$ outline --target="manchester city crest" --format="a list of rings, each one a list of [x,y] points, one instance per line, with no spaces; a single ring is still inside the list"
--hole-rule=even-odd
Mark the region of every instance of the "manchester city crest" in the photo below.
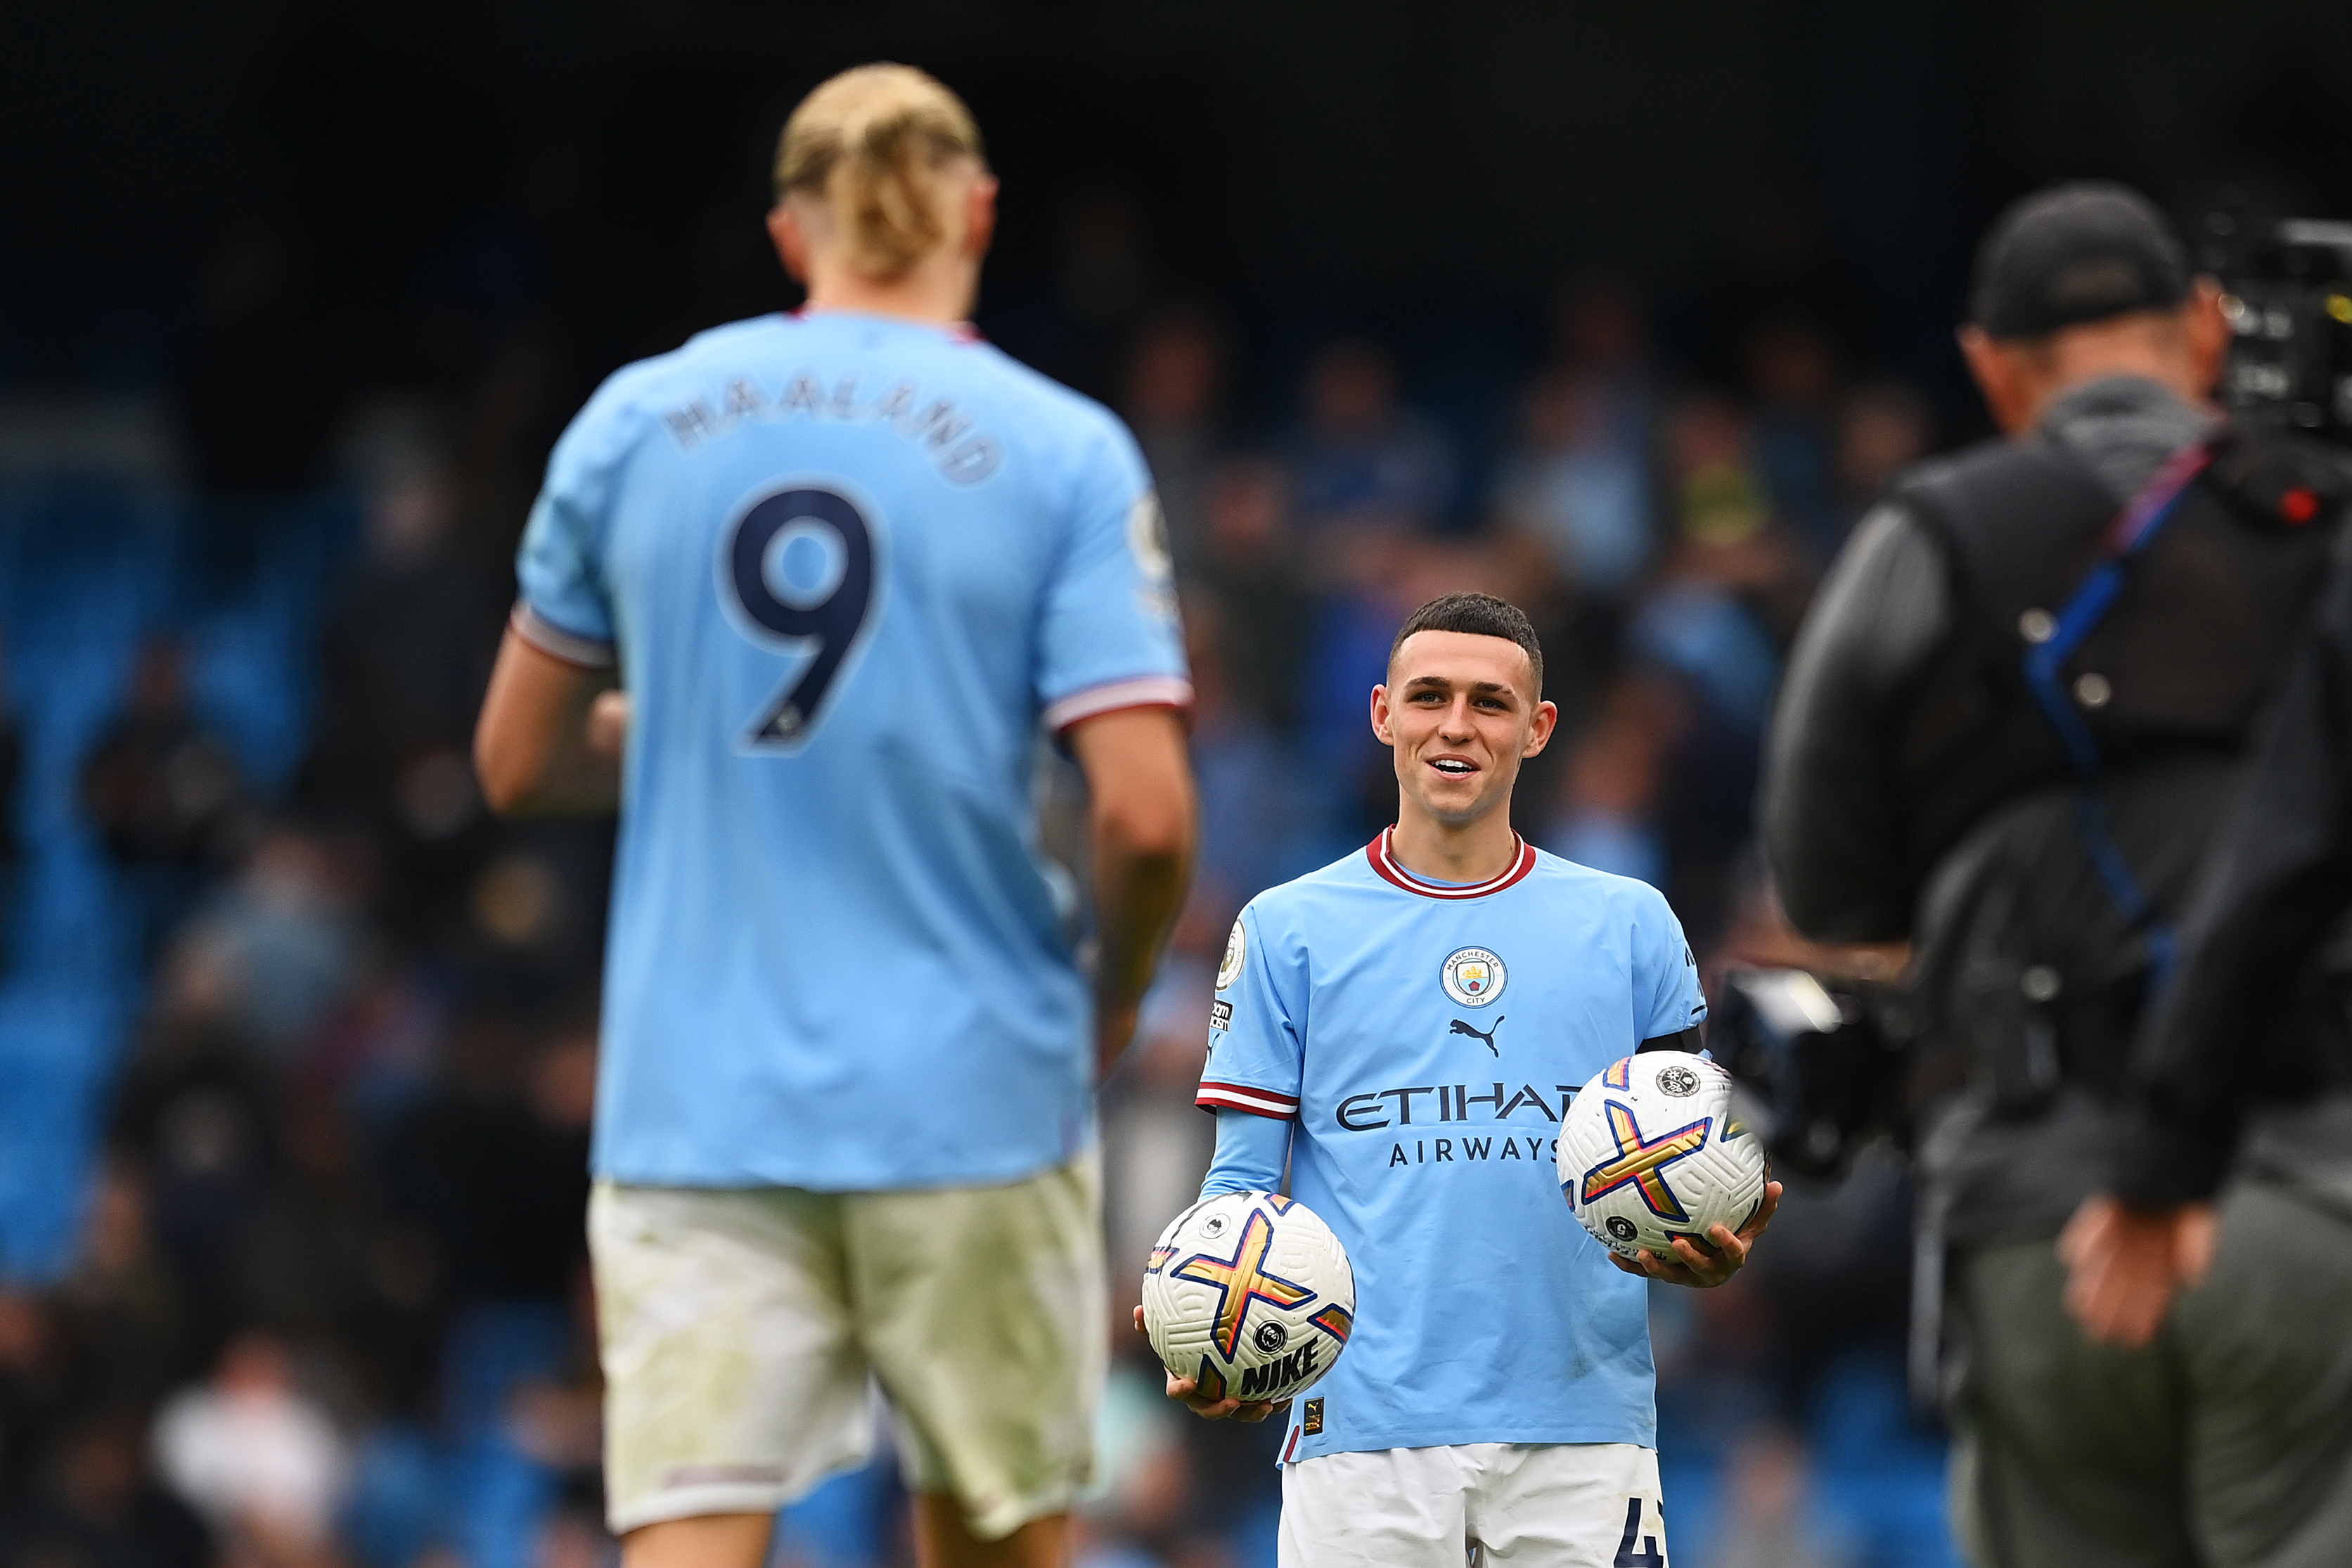
[[[1237,918],[1232,927],[1224,952],[1216,974],[1216,989],[1222,991],[1230,987],[1240,976],[1246,955],[1246,933],[1243,919]]]
[[[1465,947],[1452,953],[1445,961],[1441,974],[1443,987],[1452,1001],[1467,1007],[1484,1007],[1501,996],[1507,982],[1507,971],[1501,960],[1491,951],[1477,947]]]

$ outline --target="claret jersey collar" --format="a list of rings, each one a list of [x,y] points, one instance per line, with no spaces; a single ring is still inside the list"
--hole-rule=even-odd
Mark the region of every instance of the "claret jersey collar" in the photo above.
[[[1425,897],[1441,900],[1465,900],[1484,897],[1508,888],[1522,880],[1534,868],[1537,853],[1535,847],[1515,833],[1516,852],[1508,868],[1495,878],[1476,884],[1453,885],[1432,882],[1413,875],[1398,863],[1392,853],[1393,826],[1386,829],[1367,847],[1366,855],[1376,874],[1401,889]]]

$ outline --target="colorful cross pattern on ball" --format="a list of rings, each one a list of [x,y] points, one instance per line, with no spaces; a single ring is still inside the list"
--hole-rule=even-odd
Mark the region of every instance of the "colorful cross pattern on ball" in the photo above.
[[[1706,1144],[1714,1119],[1709,1116],[1654,1139],[1644,1139],[1633,1109],[1612,1100],[1603,1106],[1617,1152],[1588,1171],[1581,1180],[1581,1203],[1589,1205],[1631,1183],[1652,1212],[1668,1222],[1685,1222],[1690,1217],[1666,1181],[1664,1167],[1697,1152]]]
[[[1220,1303],[1212,1338],[1219,1352],[1230,1362],[1239,1350],[1244,1321],[1252,1300],[1262,1300],[1286,1310],[1311,1301],[1317,1292],[1265,1272],[1264,1263],[1273,1237],[1272,1224],[1262,1212],[1250,1213],[1234,1258],[1223,1259],[1208,1254],[1196,1254],[1172,1270],[1172,1277],[1212,1286],[1220,1292]]]
[[[1310,1317],[1309,1322],[1344,1345],[1352,1331],[1353,1315],[1345,1308],[1335,1302],[1328,1305]]]

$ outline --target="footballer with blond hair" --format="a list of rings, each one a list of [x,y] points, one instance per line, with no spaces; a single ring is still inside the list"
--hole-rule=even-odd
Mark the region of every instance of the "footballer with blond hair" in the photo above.
[[[1126,1040],[1189,871],[1194,807],[1178,711],[1191,700],[1158,504],[1134,441],[1115,416],[990,348],[966,325],[994,224],[996,184],[963,102],[920,70],[877,64],[832,78],[798,106],[782,132],[769,229],[805,308],[718,328],[610,377],[558,442],[519,552],[520,595],[476,738],[485,794],[501,810],[619,807],[589,1222],[605,1381],[607,1510],[629,1568],[761,1568],[775,1510],[867,1456],[869,1375],[890,1396],[926,1565],[1060,1563],[1067,1508],[1089,1478],[1106,1310],[1092,1086]],[[1033,784],[1045,738],[1074,753],[1088,784],[1097,959],[1088,976],[1034,831]]]

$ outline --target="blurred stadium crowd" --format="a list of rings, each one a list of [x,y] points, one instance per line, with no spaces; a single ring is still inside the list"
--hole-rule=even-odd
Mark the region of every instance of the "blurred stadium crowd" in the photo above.
[[[367,385],[338,381],[298,250],[263,234],[220,250],[163,388],[0,402],[0,1565],[49,1568],[572,1568],[611,1560],[599,1513],[597,1386],[582,1226],[608,824],[493,821],[475,792],[468,737],[512,588],[510,553],[551,439],[614,353],[591,278],[520,286],[506,315],[415,310],[399,319],[406,368]],[[1141,438],[1166,502],[1200,700],[1192,738],[1206,820],[1199,880],[1137,1045],[1104,1093],[1112,1257],[1130,1278],[1160,1226],[1196,1193],[1213,1128],[1192,1106],[1216,952],[1249,895],[1359,847],[1391,818],[1394,783],[1363,716],[1394,625],[1430,595],[1475,586],[1523,604],[1543,629],[1564,727],[1519,790],[1523,831],[1549,849],[1665,889],[1708,966],[1791,952],[1749,841],[1758,747],[1784,650],[1827,559],[1885,480],[1971,417],[1874,368],[1804,310],[1759,308],[1668,353],[1636,283],[1600,272],[1568,279],[1474,378],[1418,379],[1391,334],[1239,325],[1204,300],[1158,300],[1083,211],[1068,224],[1065,322],[1003,335],[1118,407]],[[1727,1289],[1657,1296],[1663,1447],[1677,1559],[1696,1568],[1871,1568],[1948,1563],[1938,1439],[1908,1413],[1900,1384],[1910,1199],[1891,1160],[1830,1191],[1794,1193],[1757,1266]],[[1085,1526],[1087,1568],[1270,1565],[1277,1495],[1271,1432],[1194,1423],[1161,1398],[1149,1352],[1124,1332],[1104,1417],[1105,1484]],[[818,1568],[904,1561],[888,1465],[835,1481],[788,1515],[779,1562]]]

